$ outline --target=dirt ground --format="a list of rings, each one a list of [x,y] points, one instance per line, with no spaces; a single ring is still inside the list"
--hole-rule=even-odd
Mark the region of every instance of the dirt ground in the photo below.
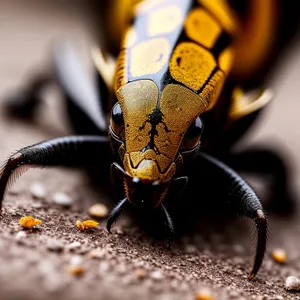
[[[217,299],[300,299],[300,294],[287,292],[284,287],[286,277],[290,275],[300,276],[300,221],[297,211],[286,219],[269,213],[270,232],[266,257],[256,279],[250,282],[246,278],[250,270],[255,249],[251,236],[252,222],[238,220],[225,226],[221,231],[209,230],[205,233],[189,235],[176,239],[173,250],[167,250],[164,241],[149,237],[128,216],[123,215],[113,229],[112,234],[106,232],[104,219],[96,229],[81,233],[75,226],[76,219],[88,219],[87,209],[91,203],[104,202],[110,209],[114,204],[93,189],[82,170],[56,169],[33,170],[21,177],[6,195],[0,221],[0,300],[25,299],[170,299],[194,299],[196,291],[206,289]],[[0,99],[2,100],[7,93],[22,86],[33,71],[45,69],[49,63],[49,52],[52,38],[71,37],[84,51],[91,37],[89,15],[81,1],[75,8],[70,1],[17,1],[0,1]],[[276,93],[272,104],[251,135],[247,137],[245,145],[256,144],[273,145],[284,154],[292,168],[292,185],[295,189],[300,203],[300,166],[299,113],[300,43],[296,42],[293,48],[282,58],[277,72],[271,83]],[[38,117],[32,123],[6,117],[0,104],[0,161],[4,161],[10,153],[24,146],[46,139],[69,134],[70,128],[57,94],[51,91],[46,96],[47,100]],[[29,214],[42,220],[43,224],[37,229],[25,231],[19,227],[19,218]],[[55,192],[66,192],[73,200],[71,207],[63,209],[52,201]],[[286,249],[288,257],[286,265],[280,265],[272,260],[271,251],[277,247]],[[31,193],[31,186],[36,182],[42,183],[47,193],[43,199],[35,199]],[[85,270],[82,276],[73,276],[68,269],[76,262]],[[93,249],[98,249],[96,258],[89,257]]]

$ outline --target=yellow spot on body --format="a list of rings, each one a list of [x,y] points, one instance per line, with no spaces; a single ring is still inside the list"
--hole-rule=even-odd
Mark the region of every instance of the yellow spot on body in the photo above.
[[[77,220],[76,223],[76,227],[81,230],[83,231],[84,230],[88,229],[93,228],[99,225],[99,223],[92,220],[86,220],[82,222],[79,220]]]
[[[139,163],[144,159],[145,155],[143,152],[139,151],[137,152],[131,152],[130,155],[130,159],[134,168],[136,168]]]
[[[282,264],[286,263],[287,257],[286,251],[283,249],[276,249],[272,252],[272,256],[273,260],[281,264]]]
[[[125,127],[126,147],[126,151],[130,153],[133,152],[139,152],[149,144],[150,140],[149,132],[151,129],[151,125],[147,121],[149,116],[153,111],[157,104],[158,98],[158,89],[155,83],[149,80],[139,80],[127,84],[116,94],[123,112]]]
[[[145,159],[150,159],[154,160],[156,157],[156,153],[151,149],[148,150],[144,153]]]
[[[181,10],[178,6],[174,5],[170,5],[166,6],[160,7],[149,13],[147,28],[148,36],[152,36],[164,34],[169,33],[173,31],[182,23],[183,19],[182,11]]]
[[[195,91],[199,90],[207,80],[213,70],[216,66],[215,60],[211,53],[202,47],[190,42],[183,42],[178,45],[175,49],[171,58],[170,63],[170,72],[172,77],[183,84]]]
[[[155,160],[151,160],[143,158],[139,164],[136,168],[132,168],[130,160],[130,155],[127,153],[125,153],[123,163],[125,171],[132,177],[137,177],[146,182],[158,181],[161,182],[166,182],[170,181],[173,177],[176,171],[176,164],[172,163],[171,159],[162,155],[156,155]],[[161,173],[158,167],[160,167]],[[164,168],[162,171],[162,165]]]
[[[206,85],[202,92],[198,95],[206,102],[207,106],[206,111],[210,110],[216,103],[219,97],[223,87],[225,79],[225,75],[222,71],[218,70]]]
[[[41,225],[42,223],[42,221],[38,219],[36,219],[31,216],[24,216],[26,217],[22,217],[19,222],[22,227],[31,229],[32,228],[37,225]]]
[[[145,41],[138,44],[132,48],[130,56],[131,60],[130,67],[130,72],[133,77],[143,76],[149,74],[155,74],[161,70],[168,60],[169,55],[170,51],[170,46],[168,40],[164,38],[157,38],[151,40]]]
[[[209,15],[206,11],[200,8],[198,8],[191,11],[186,20],[185,25],[185,30],[188,37],[193,40],[203,45],[208,48],[212,48],[214,45],[222,30],[220,26],[213,17]]]
[[[158,165],[162,173],[169,167],[172,162],[172,160],[162,154],[157,154],[151,149],[148,150],[144,152],[134,152],[130,153],[130,156],[131,162],[134,168],[137,168],[138,164],[143,160],[151,160],[155,161]],[[167,140],[166,142],[166,146],[170,144]]]
[[[141,161],[139,165],[135,171],[134,176],[136,176],[142,180],[147,181],[145,180],[151,181],[160,177],[160,175],[158,167],[155,161],[151,160],[147,160],[145,159]]]
[[[233,60],[234,53],[232,48],[228,47],[219,55],[219,60],[218,62],[220,67],[224,72],[228,74],[231,68]]]
[[[232,33],[236,31],[238,22],[237,23],[236,17],[234,13],[229,6],[226,0],[198,0],[198,2],[210,11],[222,25],[225,30]]]
[[[171,165],[172,161],[173,160],[168,157],[162,154],[158,154],[160,155],[157,155],[156,160],[158,164],[161,171],[161,172],[165,172],[170,165]],[[169,141],[166,141],[166,144],[170,144]]]
[[[154,138],[154,142],[159,152],[164,156],[159,164],[161,167],[162,162],[174,161],[182,140],[187,129],[196,117],[205,111],[206,107],[206,103],[194,92],[189,89],[178,84],[168,84],[163,91],[160,104],[160,109],[163,115],[163,120],[164,124],[159,124],[156,128],[158,134]],[[168,131],[165,130],[165,125],[168,129]],[[180,110],[176,109],[180,106]]]

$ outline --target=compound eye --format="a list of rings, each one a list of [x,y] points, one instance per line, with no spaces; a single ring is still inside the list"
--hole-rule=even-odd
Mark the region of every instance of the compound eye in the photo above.
[[[124,120],[122,111],[119,103],[117,102],[113,107],[111,113],[110,125],[113,132],[118,136],[123,139],[124,137]]]
[[[187,131],[183,139],[181,146],[181,150],[185,151],[190,150],[197,146],[197,145],[200,141],[201,136],[203,131],[203,123],[199,116],[197,117],[190,126]]]

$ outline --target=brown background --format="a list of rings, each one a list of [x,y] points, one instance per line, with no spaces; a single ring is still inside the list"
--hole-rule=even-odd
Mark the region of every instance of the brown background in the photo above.
[[[125,215],[109,236],[104,229],[105,222],[101,220],[100,229],[89,233],[79,233],[74,226],[76,219],[85,219],[88,205],[99,200],[107,201],[94,191],[81,171],[58,168],[49,170],[34,170],[25,175],[17,182],[6,196],[0,223],[0,299],[183,299],[193,299],[195,291],[201,288],[209,288],[218,299],[300,299],[300,295],[288,293],[284,290],[284,279],[290,275],[300,276],[300,223],[296,213],[294,217],[282,218],[270,215],[270,234],[268,251],[262,267],[256,279],[249,283],[246,278],[251,266],[254,250],[250,234],[252,223],[240,220],[218,232],[210,232],[177,240],[172,251],[166,251],[164,242],[153,240],[142,233]],[[50,53],[53,40],[67,37],[73,39],[84,54],[87,50],[89,43],[96,35],[91,22],[93,16],[83,1],[78,1],[75,6],[72,1],[0,1],[0,96],[1,102],[8,92],[21,87],[32,73],[46,69],[50,64]],[[300,78],[300,43],[296,41],[280,60],[277,71],[269,83],[275,91],[275,99],[250,136],[245,139],[245,147],[249,144],[261,143],[274,146],[285,155],[292,168],[293,184],[300,198],[299,88]],[[46,102],[38,118],[31,123],[5,117],[0,107],[0,160],[4,161],[16,149],[45,139],[68,134],[70,130],[58,92],[50,90],[46,95]],[[39,230],[28,232],[26,240],[18,241],[16,235],[20,230],[18,223],[19,217],[30,214],[43,220],[44,224]],[[80,278],[74,278],[65,270],[74,254],[82,256],[86,274]],[[52,203],[52,194],[57,191],[66,192],[74,198],[74,204],[71,209],[61,209]],[[276,247],[286,248],[289,260],[285,266],[280,266],[271,260],[270,253]],[[34,200],[30,194],[30,185],[37,181],[43,183],[48,193],[45,200]],[[102,258],[97,260],[88,259],[87,253],[94,248],[103,248]],[[136,279],[136,271],[139,267],[145,270],[145,279]],[[68,245],[77,240],[82,244],[78,249],[71,251]],[[161,272],[162,278],[153,278],[153,271]],[[52,248],[59,250],[61,245],[61,253],[56,253]]]

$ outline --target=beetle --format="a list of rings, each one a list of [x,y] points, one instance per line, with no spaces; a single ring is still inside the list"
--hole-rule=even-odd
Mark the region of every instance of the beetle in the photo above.
[[[261,266],[266,248],[268,223],[261,203],[254,191],[239,174],[226,164],[226,160],[235,167],[234,159],[230,160],[228,153],[232,146],[250,127],[259,114],[272,98],[272,92],[268,89],[255,89],[243,90],[240,86],[252,78],[255,84],[257,71],[269,55],[270,41],[274,35],[271,24],[275,19],[275,4],[271,1],[252,1],[250,5],[252,16],[259,12],[256,24],[250,24],[248,28],[241,30],[237,14],[226,1],[190,0],[144,0],[128,6],[132,13],[124,33],[117,60],[99,48],[92,49],[92,56],[97,70],[98,86],[93,85],[86,77],[74,52],[67,44],[59,45],[54,52],[55,71],[56,77],[66,97],[73,123],[78,135],[57,138],[25,147],[11,155],[0,171],[0,202],[1,206],[7,185],[23,171],[33,167],[55,166],[94,162],[96,157],[114,155],[114,160],[111,164],[111,175],[116,180],[121,180],[124,187],[124,197],[112,210],[107,223],[108,232],[127,202],[137,207],[160,210],[165,219],[168,230],[170,248],[175,234],[172,219],[165,204],[171,189],[177,191],[185,187],[198,190],[200,178],[195,170],[201,170],[224,194],[233,210],[254,220],[258,234],[256,255],[249,279],[253,278]],[[39,102],[38,92],[45,84],[45,80],[36,80],[24,94],[14,98],[9,109],[24,115],[30,115]],[[239,157],[239,161],[247,171],[253,167],[253,163],[260,164],[264,161],[273,171],[283,164],[274,156],[269,159],[265,152],[258,152]],[[278,205],[284,206],[285,191],[278,190]],[[106,111],[111,113],[107,124]],[[251,46],[251,51],[245,50]]]

